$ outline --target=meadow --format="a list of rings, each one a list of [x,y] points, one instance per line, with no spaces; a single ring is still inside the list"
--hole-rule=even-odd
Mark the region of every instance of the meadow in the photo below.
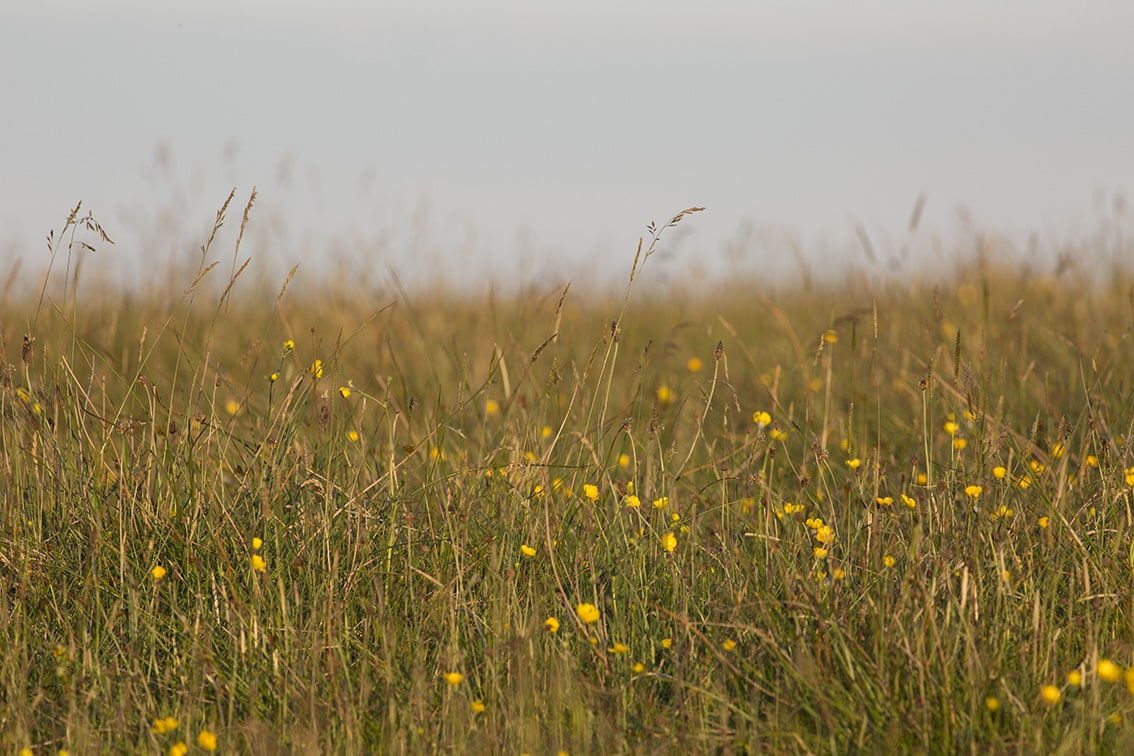
[[[302,271],[268,287],[244,279],[241,254],[203,239],[199,269],[166,290],[128,293],[83,284],[79,256],[112,254],[97,223],[78,208],[54,240],[55,264],[41,291],[6,291],[0,306],[0,750],[35,754],[138,753],[1025,753],[1134,752],[1134,544],[1132,540],[1134,279],[1124,269],[1027,268],[969,250],[941,274],[769,288],[760,281],[654,287],[641,277],[671,225],[696,223],[695,208],[651,229],[618,271],[625,295],[589,292],[555,282],[521,293],[387,292],[305,284]]]

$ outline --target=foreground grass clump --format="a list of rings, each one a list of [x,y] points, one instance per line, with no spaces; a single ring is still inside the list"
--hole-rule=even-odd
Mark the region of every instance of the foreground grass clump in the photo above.
[[[633,291],[625,303],[558,290],[508,298],[340,295],[328,290],[242,293],[238,281],[209,294],[206,273],[176,291],[126,300],[72,286],[45,303],[7,301],[0,312],[5,361],[0,392],[0,643],[0,748],[38,753],[111,751],[552,752],[696,751],[823,752],[1130,750],[1134,745],[1131,498],[1132,280],[1116,275],[1102,287],[974,265],[945,281],[761,294],[755,285],[702,293]]]

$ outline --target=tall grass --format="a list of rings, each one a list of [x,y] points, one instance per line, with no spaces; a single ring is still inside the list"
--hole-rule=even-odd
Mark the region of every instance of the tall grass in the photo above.
[[[1117,273],[1101,284],[974,263],[939,281],[896,280],[766,294],[758,281],[650,291],[634,280],[668,226],[656,227],[629,266],[625,298],[598,297],[562,285],[519,296],[305,290],[300,276],[272,292],[241,286],[238,249],[220,285],[221,255],[203,244],[198,274],[166,292],[131,295],[81,287],[74,259],[33,295],[0,304],[5,369],[0,390],[0,644],[0,748],[38,753],[111,751],[386,752],[757,752],[1128,751],[1134,748],[1131,461],[1133,281]],[[75,210],[66,230],[110,241]]]

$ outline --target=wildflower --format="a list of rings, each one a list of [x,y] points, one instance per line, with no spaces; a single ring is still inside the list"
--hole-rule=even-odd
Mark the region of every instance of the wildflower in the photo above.
[[[885,497],[877,497],[876,500],[877,503],[882,506],[890,506],[893,502],[893,498],[889,496]]]
[[[485,405],[485,411],[487,415],[494,415],[498,413],[500,409],[499,403],[493,399],[488,399]]]
[[[167,717],[154,719],[151,728],[152,732],[159,735],[171,732],[175,730],[179,727],[179,720],[168,715]]]
[[[815,537],[818,542],[825,544],[831,543],[834,539],[833,531],[830,526],[823,525],[816,530]]]
[[[919,485],[926,485],[928,479],[926,473],[918,473],[916,477],[917,483]]]
[[[838,342],[838,335],[836,331],[831,328],[824,333],[823,337],[823,341],[830,344],[834,344]]]
[[[973,499],[979,498],[983,490],[982,486],[976,485],[968,485],[964,490],[965,494],[969,497]]]
[[[1001,518],[1009,518],[1013,516],[1014,512],[1012,509],[1003,504],[1001,504],[991,515],[994,519]]]
[[[883,556],[883,563],[885,567],[890,568],[894,566],[896,562],[895,558],[888,554]]]
[[[160,565],[157,565],[152,568],[151,573],[152,576],[155,581],[158,581],[162,579],[166,576],[167,572],[166,568]]]
[[[791,515],[803,512],[805,508],[803,504],[784,503],[783,510],[785,514]]]
[[[1061,693],[1059,688],[1054,685],[1045,685],[1041,687],[1040,695],[1044,701],[1049,704],[1055,704],[1061,699]]]
[[[668,387],[663,385],[656,390],[656,397],[660,404],[668,404],[672,402],[674,397],[673,392]]]
[[[1047,516],[1041,516],[1038,521],[1039,527],[1043,529],[1047,529],[1050,524],[1050,518]]]
[[[632,508],[636,508],[640,507],[641,502],[638,496],[632,494],[625,496],[624,502],[628,507]]]
[[[1054,458],[1060,458],[1064,456],[1065,452],[1065,448],[1064,443],[1058,442],[1053,445],[1051,452],[1051,456]]]
[[[824,524],[821,518],[816,517],[814,518],[807,518],[805,521],[805,525],[813,530],[817,530],[821,528]]]
[[[591,624],[598,621],[600,617],[600,612],[594,604],[588,603],[579,603],[576,608],[577,615],[584,623]]]
[[[771,424],[772,419],[769,413],[765,411],[756,411],[752,417],[753,422],[758,426],[762,428]]]
[[[295,343],[292,339],[288,339],[283,342],[283,348],[285,352],[289,352],[295,349]]]
[[[609,652],[617,654],[623,654],[629,651],[629,647],[623,643],[615,642],[612,647],[608,649]]]
[[[1087,465],[1091,467],[1098,468],[1099,464],[1098,458],[1094,455],[1088,455],[1085,460]]]
[[[211,752],[216,750],[217,746],[217,738],[215,734],[207,730],[203,730],[198,733],[197,740],[197,744],[203,749]]]
[[[781,441],[787,438],[787,433],[777,427],[775,427],[770,431],[769,436],[773,441]]]
[[[1125,670],[1124,674],[1124,678],[1127,689],[1130,694],[1134,696],[1134,667],[1130,667]]]
[[[535,498],[542,497],[545,493],[545,489],[542,484],[538,484],[534,486],[531,496]]]
[[[1076,669],[1077,670],[1072,670],[1067,674],[1066,679],[1067,684],[1073,687],[1081,687],[1082,683],[1082,675],[1080,671]]]
[[[457,686],[463,681],[465,677],[462,673],[454,671],[455,672],[449,672],[444,674],[443,677],[450,686]]]
[[[945,422],[943,427],[944,427],[945,432],[951,435],[955,435],[960,427],[957,423],[952,420],[948,420],[950,421]]]
[[[471,710],[475,713],[482,713],[486,710],[486,706],[482,700],[478,699],[471,702],[470,706]]]
[[[911,497],[905,494],[901,494],[901,500],[903,505],[912,510],[916,507],[916,501]]]
[[[1123,673],[1121,669],[1113,662],[1107,659],[1099,659],[1097,666],[1097,671],[1099,678],[1105,682],[1111,683],[1116,682],[1120,679]]]
[[[1031,479],[1026,476],[1019,479],[1018,483],[1017,483],[1020,489],[1025,490],[1030,487],[1031,483]]]
[[[994,696],[988,696],[985,701],[985,705],[988,711],[995,712],[999,710],[1001,704],[998,698]]]
[[[310,372],[314,378],[319,379],[323,377],[324,370],[323,369],[323,363],[321,359],[315,359],[310,368]]]
[[[1007,471],[1005,467],[1001,466],[995,466],[992,470],[993,475],[996,479],[1000,480],[1005,478]]]
[[[253,537],[252,542],[252,547],[254,550],[258,550],[262,547],[263,543],[261,538],[257,537]]]
[[[734,650],[737,644],[734,640],[730,638],[725,640],[722,644],[722,648],[727,652]]]
[[[1130,467],[1132,468],[1128,468],[1124,471],[1125,475],[1125,481],[1128,486],[1134,487],[1134,467]]]
[[[168,751],[168,756],[185,756],[188,752],[188,745],[183,741],[179,741],[171,746]]]
[[[815,547],[813,550],[814,557],[817,559],[825,559],[828,555],[828,549],[821,547]]]
[[[522,544],[520,548],[521,552],[525,557],[530,558],[534,557],[537,553],[536,549],[531,547],[526,544]]]
[[[557,633],[560,627],[560,622],[555,616],[549,616],[543,624],[545,628],[551,633]]]
[[[823,386],[823,380],[818,377],[813,377],[808,384],[808,389],[813,393],[817,393],[822,390]]]
[[[1046,470],[1046,466],[1034,459],[1029,462],[1029,466],[1033,473],[1037,475],[1041,474]]]
[[[342,398],[349,398],[352,392],[351,388],[347,386],[340,386],[338,390],[339,393]]]
[[[860,467],[862,463],[861,459],[857,458],[852,458],[854,459],[847,460],[845,464],[852,470],[856,470]]]
[[[645,671],[645,666],[641,662],[637,662],[633,664],[631,669],[634,674],[640,674]]]
[[[703,365],[701,359],[695,357],[691,357],[687,362],[687,369],[691,372],[697,372],[701,370]]]
[[[669,502],[668,496],[664,496],[657,499],[653,500],[652,504],[654,508],[658,509],[663,508],[667,506]]]
[[[347,436],[348,441],[353,443],[358,442],[360,437],[358,431],[352,429],[352,430],[348,431]]]
[[[964,450],[967,446],[967,440],[962,437],[957,437],[953,439],[952,445],[954,449],[958,451]]]
[[[239,402],[234,399],[229,399],[225,405],[225,411],[231,416],[235,416],[239,412],[240,406]]]
[[[541,430],[541,435],[543,439],[547,439],[551,437],[553,432],[552,427],[545,425]]]
[[[833,569],[832,576],[834,580],[843,580],[846,574],[844,569],[840,567]]]
[[[252,554],[251,563],[254,570],[262,573],[266,572],[266,563],[262,556],[258,554]]]
[[[625,468],[629,467],[630,463],[630,458],[628,454],[624,453],[619,456],[618,463],[620,467]]]
[[[599,493],[598,486],[593,484],[585,484],[583,488],[584,496],[589,500],[594,501],[598,499]]]
[[[275,371],[269,375],[268,379],[270,383],[273,383],[279,380],[279,371]]]
[[[668,637],[661,640],[661,645],[663,649],[667,649],[671,648],[672,644],[672,638]]]
[[[670,532],[662,537],[662,544],[664,549],[668,552],[674,552],[677,546],[677,538],[673,532]]]
[[[443,450],[438,447],[433,447],[430,452],[431,458],[435,460],[440,461],[444,460],[444,454]]]

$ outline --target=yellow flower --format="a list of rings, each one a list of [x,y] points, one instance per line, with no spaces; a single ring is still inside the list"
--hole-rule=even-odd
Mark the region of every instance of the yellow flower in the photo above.
[[[824,548],[820,547],[815,547],[813,551],[814,557],[817,559],[822,559],[826,558],[828,554],[828,550]]]
[[[531,547],[526,544],[522,544],[520,548],[522,555],[529,558],[536,556],[537,550]]]
[[[1107,659],[1099,659],[1097,666],[1097,672],[1100,679],[1109,683],[1117,682],[1121,678],[1123,673],[1120,667],[1113,662]]]
[[[583,488],[584,496],[589,500],[594,501],[598,499],[599,495],[599,490],[597,485],[591,484],[585,484]]]
[[[494,415],[498,413],[500,408],[499,403],[493,399],[488,399],[485,405],[485,411],[487,415]]]
[[[838,343],[838,335],[836,331],[832,329],[825,332],[823,336],[823,341],[830,344]]]
[[[782,430],[778,428],[773,428],[769,434],[770,438],[775,441],[781,441],[787,438],[787,433]]]
[[[635,662],[631,668],[632,672],[636,674],[640,674],[645,671],[645,665],[640,662]]]
[[[1100,465],[1098,459],[1095,455],[1088,455],[1085,460],[1087,465],[1091,467],[1096,468]]]
[[[463,681],[465,677],[461,672],[447,672],[443,676],[446,682],[451,686],[457,686]]]
[[[624,453],[619,456],[618,465],[624,468],[629,467],[630,463],[630,458],[628,454]]]
[[[170,716],[162,718],[154,719],[152,725],[151,730],[156,734],[165,734],[176,730],[179,726],[179,720]]]
[[[541,484],[537,484],[533,489],[531,495],[537,498],[543,496],[545,493],[545,487]]]
[[[254,550],[258,550],[262,547],[263,543],[261,538],[257,537],[253,537],[252,542],[252,547]]]
[[[1134,467],[1125,469],[1125,481],[1128,486],[1134,487]]]
[[[272,383],[276,382],[279,378],[279,371],[273,371],[268,378],[269,382]]]
[[[885,567],[889,568],[894,566],[896,562],[895,558],[889,554],[883,556],[883,563]]]
[[[1044,701],[1049,704],[1055,704],[1061,699],[1061,693],[1059,688],[1054,685],[1045,685],[1041,687],[1040,695]]]
[[[954,449],[959,451],[964,450],[967,446],[967,440],[962,437],[957,437],[953,439],[952,445]]]
[[[771,424],[772,419],[769,413],[765,411],[756,411],[752,417],[753,422],[760,427],[764,427]]]
[[[319,359],[315,359],[310,368],[311,374],[317,379],[323,378],[323,362]]]
[[[914,509],[916,506],[916,501],[911,497],[905,494],[901,494],[901,499],[902,503],[909,509]]]
[[[551,633],[556,633],[560,627],[560,622],[555,616],[549,616],[544,623],[544,627]]]
[[[667,404],[673,401],[673,392],[668,387],[663,385],[656,390],[656,397],[660,404]]]
[[[1058,442],[1053,445],[1051,452],[1051,456],[1054,458],[1060,458],[1064,456],[1065,452],[1065,448],[1064,443]]]
[[[999,710],[1000,706],[1000,701],[994,696],[990,696],[986,698],[985,704],[987,709],[991,712],[995,712]]]
[[[667,649],[671,648],[673,642],[671,638],[668,637],[661,640],[661,645],[663,649]]]
[[[687,369],[691,372],[699,372],[702,368],[702,360],[696,357],[691,357],[687,362]]]
[[[876,502],[880,505],[889,507],[893,502],[893,498],[889,496],[884,497],[876,497]]]
[[[338,390],[341,397],[344,398],[349,398],[352,392],[350,387],[346,386],[340,386]]]
[[[197,744],[203,749],[211,752],[216,750],[217,746],[217,738],[215,734],[207,730],[202,730],[197,737]]]
[[[926,473],[918,473],[916,478],[918,485],[926,485],[928,479]]]
[[[18,752],[18,756],[34,756],[34,752],[29,748],[23,748]]]
[[[670,532],[662,537],[662,544],[664,549],[668,552],[674,552],[677,546],[677,538],[673,532]]]
[[[579,603],[576,608],[577,615],[584,623],[591,624],[598,621],[600,617],[600,612],[594,604],[588,603]]]
[[[262,556],[258,554],[252,554],[251,563],[254,570],[260,572],[266,572],[266,563]]]
[[[624,502],[628,507],[635,508],[640,507],[641,502],[638,496],[631,494],[625,497]]]
[[[783,507],[784,514],[791,515],[803,512],[805,508],[803,504],[785,503]]]
[[[979,498],[983,490],[982,486],[976,485],[968,485],[964,490],[966,495],[971,498],[975,499]]]
[[[544,426],[541,430],[541,435],[543,439],[547,439],[551,437],[553,432],[552,428],[549,426]]]
[[[861,459],[857,458],[852,458],[854,459],[847,460],[845,464],[852,470],[856,470],[860,467],[862,463]]]
[[[1046,529],[1051,523],[1051,518],[1046,516],[1039,518],[1039,526]]]
[[[435,460],[440,461],[444,460],[444,452],[438,447],[433,447],[430,452],[431,458]]]
[[[288,339],[283,342],[283,348],[285,352],[293,351],[295,347],[295,341]]]
[[[353,443],[358,441],[360,437],[357,431],[352,429],[353,430],[348,431],[347,435],[348,441]]]
[[[1071,670],[1066,677],[1067,684],[1073,687],[1080,687],[1082,683],[1082,673],[1078,670]]]
[[[1001,504],[991,515],[994,519],[999,518],[1009,518],[1013,516],[1014,512],[1012,509],[1003,504]]]
[[[823,519],[816,517],[814,518],[807,518],[805,521],[805,525],[813,530],[817,530],[824,526]]]
[[[945,422],[943,427],[944,427],[945,432],[951,435],[955,435],[960,427],[956,422],[950,420]]]
[[[623,654],[629,651],[629,647],[623,643],[615,642],[612,647],[608,649],[609,652],[617,654]]]
[[[1004,479],[1007,473],[1006,467],[1000,466],[995,466],[992,470],[993,476],[997,479]]]
[[[171,746],[168,751],[168,756],[185,756],[188,752],[188,745],[182,741],[179,741]]]
[[[1134,696],[1134,667],[1130,667],[1125,670],[1124,675],[1125,683],[1129,693]]]
[[[240,403],[233,399],[229,399],[225,405],[225,410],[230,416],[234,416],[238,413],[240,409]]]
[[[827,544],[833,541],[834,538],[833,531],[830,526],[823,525],[817,529],[815,535],[816,540],[823,544]]]
[[[722,648],[727,652],[734,650],[737,644],[733,639],[726,639],[722,644]]]
[[[1029,462],[1029,466],[1032,471],[1037,475],[1041,474],[1046,470],[1046,466],[1034,459]]]
[[[157,565],[151,569],[151,575],[155,581],[160,580],[166,576],[167,571],[162,565]]]
[[[844,569],[840,567],[834,569],[832,574],[833,580],[843,580],[846,574]]]
[[[478,699],[471,702],[470,706],[471,710],[475,713],[482,713],[486,710],[486,706],[482,700]]]

